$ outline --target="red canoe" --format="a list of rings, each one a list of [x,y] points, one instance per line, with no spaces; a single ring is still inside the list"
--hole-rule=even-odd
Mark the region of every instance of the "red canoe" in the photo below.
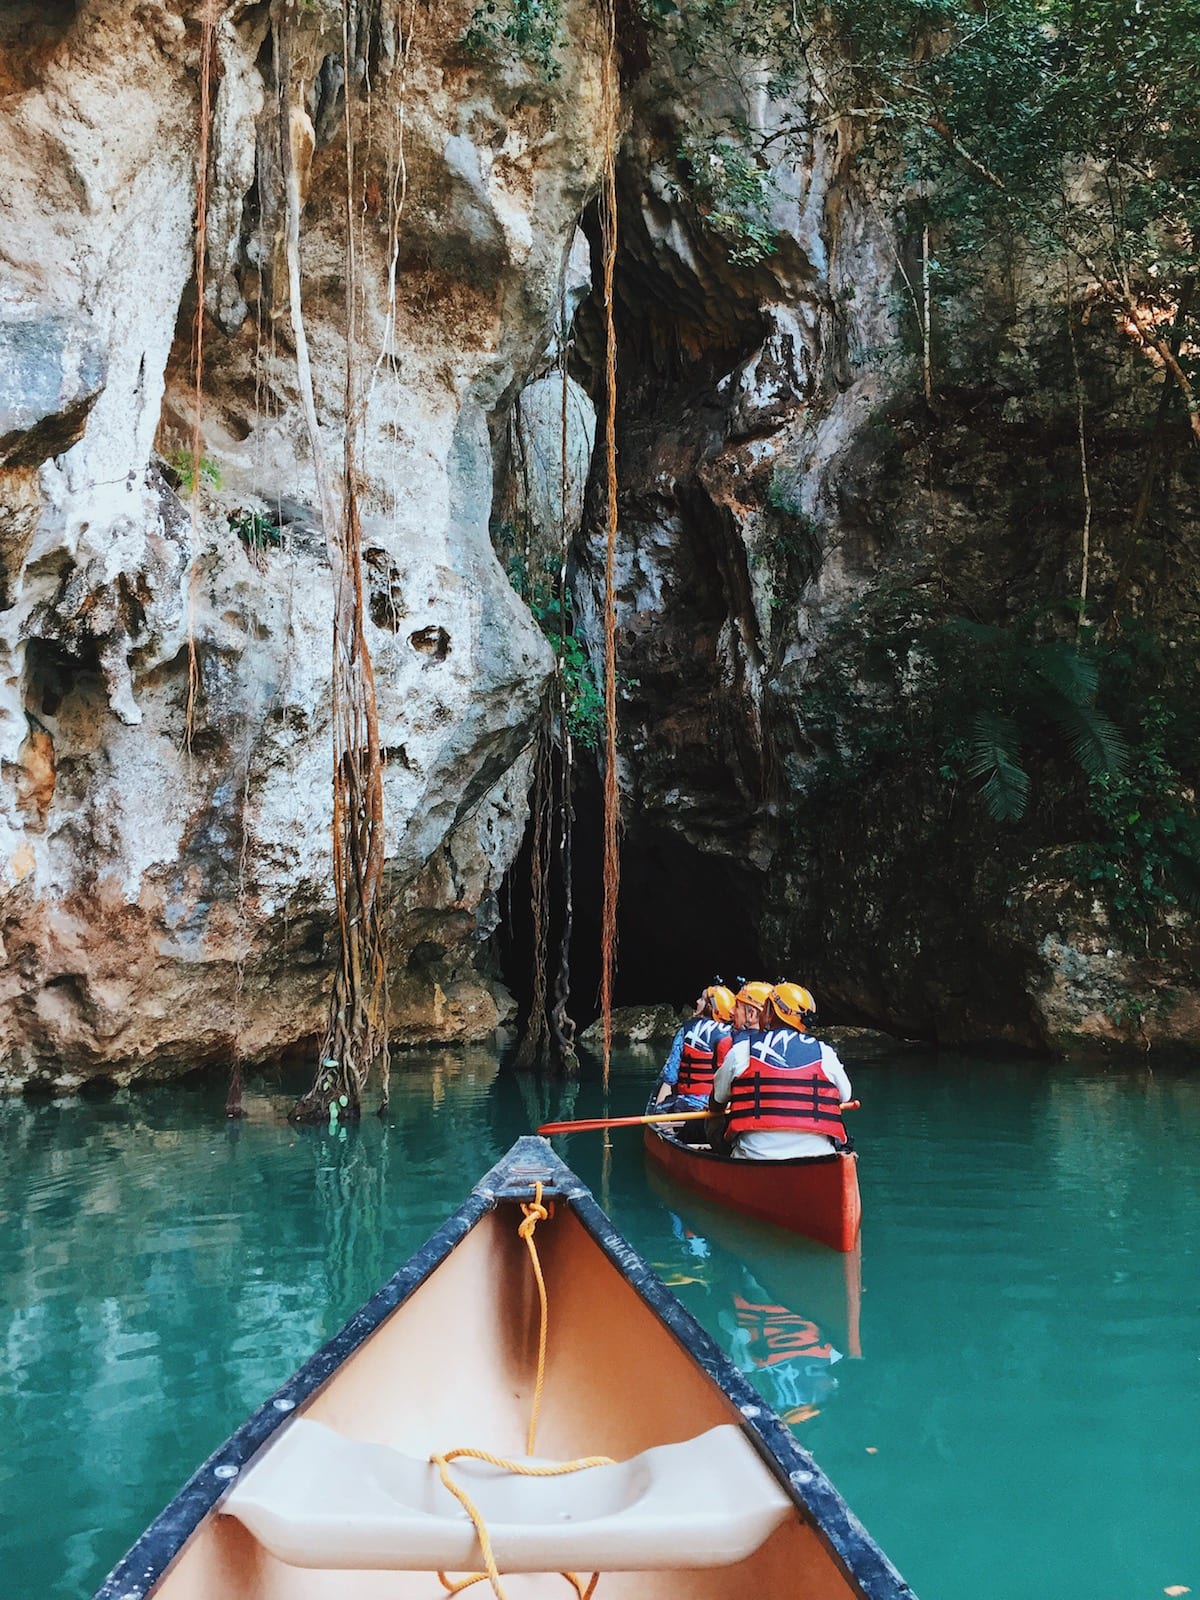
[[[839,1251],[851,1252],[859,1239],[861,1204],[857,1173],[857,1157],[852,1153],[835,1153],[830,1156],[769,1162],[740,1160],[717,1155],[709,1149],[686,1146],[654,1125],[644,1129],[647,1154],[674,1180],[733,1209],[796,1232]]]

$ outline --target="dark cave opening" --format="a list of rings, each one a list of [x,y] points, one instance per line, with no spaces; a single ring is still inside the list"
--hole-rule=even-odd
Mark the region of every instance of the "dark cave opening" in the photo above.
[[[27,641],[25,656],[25,702],[27,713],[35,718],[58,718],[65,702],[76,696],[95,696],[103,700],[106,693],[95,640],[85,636],[77,640],[78,655],[59,641],[34,635]]]
[[[706,855],[675,832],[642,827],[628,818],[621,848],[621,877],[614,1003],[618,1006],[667,1003],[683,1007],[719,975],[730,985],[738,975],[753,976],[763,971],[763,949],[743,879],[727,859]],[[598,1016],[602,895],[602,793],[599,772],[591,764],[576,767],[572,860],[574,912],[570,957],[570,1012],[580,1031]],[[518,1001],[523,1022],[530,1007],[533,981],[532,830],[530,826],[501,894],[502,920],[498,935],[502,979]],[[556,857],[550,891],[549,989],[552,994],[562,930],[562,885]]]

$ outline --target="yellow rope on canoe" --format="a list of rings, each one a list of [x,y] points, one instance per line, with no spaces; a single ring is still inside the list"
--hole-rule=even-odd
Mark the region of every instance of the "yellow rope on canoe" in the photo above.
[[[443,1571],[437,1575],[450,1596],[487,1579],[498,1600],[507,1600],[484,1519],[467,1492],[450,1477],[449,1463],[456,1459],[474,1459],[521,1476],[539,1478],[563,1475],[598,1466],[613,1464],[612,1457],[597,1456],[539,1466],[504,1458],[476,1448],[463,1447],[429,1456],[438,1471],[442,1483],[465,1509],[476,1531],[486,1570],[452,1582]],[[538,1417],[544,1381],[548,1328],[548,1300],[534,1236],[537,1224],[550,1216],[542,1201],[542,1183],[536,1182],[533,1203],[522,1203],[523,1220],[517,1231],[527,1246],[538,1290],[540,1313],[536,1378],[527,1437],[527,1456],[534,1453]],[[591,1600],[600,1574],[594,1572],[586,1585],[576,1573],[560,1573],[572,1586],[580,1600]]]
[[[532,1204],[522,1204],[523,1220],[517,1231],[527,1246],[538,1290],[540,1314],[536,1379],[527,1434],[526,1455],[533,1455],[543,1386],[548,1328],[548,1305],[544,1279],[534,1237],[534,1233],[538,1223],[547,1219],[549,1214],[542,1202],[542,1186],[539,1180],[535,1186],[535,1196]]]

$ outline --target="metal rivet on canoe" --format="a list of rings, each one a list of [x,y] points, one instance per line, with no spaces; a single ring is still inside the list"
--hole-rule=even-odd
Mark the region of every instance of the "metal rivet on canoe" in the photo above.
[[[214,1476],[221,1479],[231,1479],[237,1476],[240,1469],[236,1464],[221,1464],[214,1468]]]
[[[275,1409],[281,1412],[287,1412],[295,1408],[296,1401],[283,1397],[274,1399],[273,1404]]]

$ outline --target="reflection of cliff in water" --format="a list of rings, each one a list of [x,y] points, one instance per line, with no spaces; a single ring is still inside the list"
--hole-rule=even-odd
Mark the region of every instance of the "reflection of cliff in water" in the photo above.
[[[800,1422],[837,1391],[836,1364],[845,1357],[860,1357],[861,1244],[851,1253],[835,1252],[681,1193],[652,1168],[647,1169],[652,1190],[667,1208],[678,1249],[672,1263],[657,1264],[670,1285],[696,1285],[715,1300],[714,1310],[729,1356],[787,1422]]]

